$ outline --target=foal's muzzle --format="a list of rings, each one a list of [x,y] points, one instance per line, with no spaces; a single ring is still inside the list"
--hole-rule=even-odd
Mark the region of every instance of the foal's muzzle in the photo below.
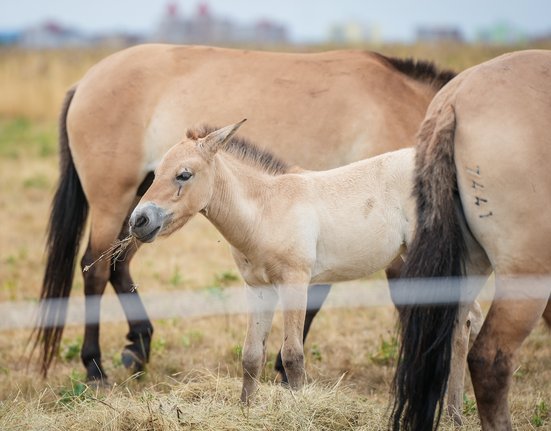
[[[129,222],[130,234],[140,241],[143,242],[152,242],[156,237],[163,227],[167,218],[166,212],[155,204],[148,202],[135,208],[130,217]]]

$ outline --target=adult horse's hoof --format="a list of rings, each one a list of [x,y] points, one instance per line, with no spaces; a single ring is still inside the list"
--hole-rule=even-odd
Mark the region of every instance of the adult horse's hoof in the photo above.
[[[86,366],[86,382],[89,386],[93,386],[95,387],[100,386],[104,386],[109,384],[107,375],[103,369],[102,364],[95,361],[93,361]]]
[[[106,377],[102,379],[97,379],[89,380],[85,383],[89,388],[93,390],[104,389],[110,389],[112,386],[108,379]]]
[[[122,362],[126,369],[131,369],[135,373],[139,373],[145,371],[145,362],[142,355],[134,345],[127,345],[124,349],[121,355]]]

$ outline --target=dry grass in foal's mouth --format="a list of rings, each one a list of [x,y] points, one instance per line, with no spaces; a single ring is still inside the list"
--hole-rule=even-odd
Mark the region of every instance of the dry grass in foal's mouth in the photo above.
[[[87,265],[83,268],[83,272],[86,272],[94,265],[99,261],[107,259],[112,262],[112,265],[115,266],[117,262],[124,260],[125,256],[125,252],[131,243],[137,248],[138,247],[136,241],[137,241],[132,235],[128,235],[128,236],[122,239],[117,240],[94,261],[91,264]]]

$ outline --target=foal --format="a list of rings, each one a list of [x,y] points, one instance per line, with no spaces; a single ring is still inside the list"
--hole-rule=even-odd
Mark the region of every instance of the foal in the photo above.
[[[254,391],[266,354],[266,343],[278,297],[281,299],[284,319],[283,363],[291,388],[301,388],[304,378],[303,329],[307,298],[307,289],[310,284],[336,282],[361,278],[387,267],[403,253],[414,232],[415,206],[411,193],[414,149],[404,149],[327,171],[306,171],[289,167],[279,160],[242,140],[230,139],[243,122],[214,131],[201,138],[196,132],[188,132],[188,139],[172,147],[163,158],[155,173],[155,179],[130,217],[130,231],[140,242],[150,242],[160,235],[168,235],[184,225],[199,212],[209,219],[228,241],[237,265],[245,281],[250,309],[247,334],[243,350],[244,379],[241,398],[245,403]]]

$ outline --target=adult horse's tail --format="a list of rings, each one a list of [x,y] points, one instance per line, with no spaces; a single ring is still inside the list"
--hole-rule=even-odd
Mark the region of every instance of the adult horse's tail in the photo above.
[[[75,258],[78,252],[81,237],[84,229],[88,211],[88,205],[77,173],[69,147],[69,142],[66,124],[67,114],[77,87],[73,87],[66,94],[59,120],[60,170],[60,177],[57,189],[53,200],[49,222],[46,247],[47,260],[41,294],[40,312],[37,324],[33,334],[35,338],[35,345],[41,344],[41,371],[45,376],[59,348],[65,322],[67,306],[67,301],[72,285],[75,263]]]
[[[455,115],[452,105],[447,104],[443,109],[423,122],[418,141],[414,186],[414,194],[417,204],[417,226],[415,236],[408,250],[405,266],[402,272],[403,278],[420,278],[444,277],[433,284],[428,280],[417,280],[408,287],[409,303],[404,306],[400,314],[401,334],[401,346],[394,383],[395,399],[393,407],[392,426],[394,430],[421,431],[431,430],[439,424],[449,374],[452,350],[452,336],[458,312],[458,305],[460,296],[458,278],[463,272],[463,260],[465,248],[458,217],[462,217],[456,206],[457,184],[454,151]],[[439,298],[431,302],[432,293]],[[419,297],[420,287],[424,293]]]

